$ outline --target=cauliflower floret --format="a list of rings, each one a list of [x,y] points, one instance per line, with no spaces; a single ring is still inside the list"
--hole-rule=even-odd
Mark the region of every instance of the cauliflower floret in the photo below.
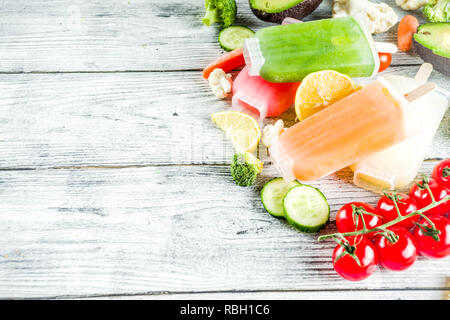
[[[405,10],[416,10],[424,6],[428,3],[428,0],[396,0],[396,4]]]
[[[214,94],[219,98],[224,99],[227,95],[230,91],[231,93],[232,85],[231,74],[226,74],[222,69],[218,68],[212,71],[208,78],[208,81],[211,88]]]
[[[366,0],[333,0],[333,17],[356,16],[361,14],[367,17],[368,28],[371,33],[381,33],[386,31],[396,24],[398,20],[398,16],[390,6],[385,3],[373,3]]]
[[[275,141],[281,133],[285,130],[284,127],[284,123],[281,119],[277,121],[273,125],[269,124],[264,127],[263,132],[262,142],[266,147],[270,147]]]

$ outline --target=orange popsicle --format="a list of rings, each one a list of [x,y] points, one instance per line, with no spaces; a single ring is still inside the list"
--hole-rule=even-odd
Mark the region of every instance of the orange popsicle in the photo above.
[[[296,178],[302,181],[308,181],[317,179],[333,173],[350,165],[369,155],[382,150],[402,141],[415,130],[411,113],[411,104],[402,96],[382,77],[374,82],[291,127],[282,134],[269,150],[272,159],[285,179],[290,180]]]

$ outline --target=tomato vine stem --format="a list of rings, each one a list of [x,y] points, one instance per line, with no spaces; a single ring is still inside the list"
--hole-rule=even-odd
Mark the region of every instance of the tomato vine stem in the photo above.
[[[443,170],[442,175],[442,177],[446,178],[450,176],[450,167],[446,166]]]
[[[419,210],[413,212],[407,215],[402,216],[399,212],[397,204],[397,199],[393,198],[393,201],[399,215],[397,218],[382,225],[371,229],[366,229],[364,225],[362,230],[352,231],[354,232],[336,233],[319,236],[318,239],[320,241],[332,238],[336,238],[338,237],[342,239],[343,237],[354,236],[362,235],[378,231],[386,231],[387,228],[392,226],[400,222],[416,215],[419,215],[426,220],[430,224],[431,229],[435,230],[434,224],[424,213],[450,200],[450,195],[438,201],[436,201],[429,187],[425,187],[430,194],[432,201],[429,205]]]

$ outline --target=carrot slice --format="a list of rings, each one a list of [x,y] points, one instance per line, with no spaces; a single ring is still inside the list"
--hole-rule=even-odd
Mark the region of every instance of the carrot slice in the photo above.
[[[398,46],[399,50],[404,51],[409,51],[412,46],[412,42],[413,34],[416,32],[419,25],[418,19],[411,15],[406,15],[400,20],[398,27]]]
[[[218,59],[206,67],[203,71],[203,76],[206,80],[212,71],[217,68],[220,68],[224,70],[224,72],[228,72],[232,70],[245,65],[245,62],[242,48],[236,49],[230,52],[225,54]]]

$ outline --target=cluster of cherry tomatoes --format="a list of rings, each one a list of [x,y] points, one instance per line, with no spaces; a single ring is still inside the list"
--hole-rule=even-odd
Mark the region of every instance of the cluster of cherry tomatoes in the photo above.
[[[450,255],[450,219],[446,217],[450,212],[450,201],[446,201],[424,213],[433,223],[435,228],[431,228],[427,220],[417,215],[398,222],[387,228],[388,232],[377,232],[347,237],[336,246],[332,256],[334,268],[339,275],[348,280],[359,281],[368,277],[376,270],[378,263],[389,270],[405,270],[413,264],[419,254],[431,258],[442,258]],[[430,179],[425,179],[417,183],[410,189],[409,194],[393,192],[384,194],[379,200],[376,207],[360,202],[352,202],[345,205],[339,210],[336,216],[337,229],[341,233],[351,232],[363,229],[363,219],[366,229],[372,229],[383,225],[398,218],[398,213],[404,216],[433,204],[430,194],[426,187],[427,184],[436,202],[450,196],[450,158],[438,164],[434,169]]]

